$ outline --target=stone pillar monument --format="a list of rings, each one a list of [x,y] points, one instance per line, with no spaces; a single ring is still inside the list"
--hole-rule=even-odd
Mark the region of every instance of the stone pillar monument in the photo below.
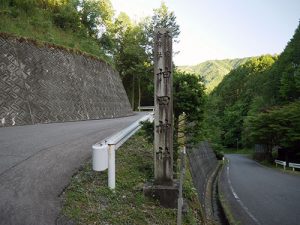
[[[173,109],[172,86],[172,38],[170,30],[161,28],[155,30],[154,45],[154,87],[155,85],[154,94],[155,115],[154,126],[155,126],[154,133],[154,175],[155,179],[154,183],[158,185],[167,185],[171,186],[173,183]]]
[[[159,200],[162,206],[172,208],[177,208],[178,192],[178,182],[173,180],[173,104],[172,91],[173,87],[172,82],[172,41],[171,30],[159,28],[155,30],[154,43],[154,84],[155,88],[154,95],[155,112],[154,129],[154,183],[147,183],[144,188],[144,192],[146,196],[153,197]]]

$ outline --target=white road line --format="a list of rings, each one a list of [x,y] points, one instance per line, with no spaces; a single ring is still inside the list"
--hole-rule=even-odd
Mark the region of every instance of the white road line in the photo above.
[[[234,190],[231,182],[229,178],[229,165],[227,165],[227,178],[229,185],[230,188],[233,195],[236,200],[248,215],[255,223],[255,224],[260,225],[262,224],[253,216],[253,215],[249,210],[243,203]]]

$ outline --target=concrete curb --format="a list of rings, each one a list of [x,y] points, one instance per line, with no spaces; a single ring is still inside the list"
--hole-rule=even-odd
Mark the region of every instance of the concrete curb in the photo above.
[[[223,211],[221,212],[224,216],[225,221],[225,224],[234,225],[238,225],[242,224],[234,217],[231,207],[229,205],[228,201],[223,194],[223,192],[221,188],[221,178],[222,174],[224,171],[224,169],[228,162],[227,158],[221,165],[219,171],[218,175],[216,179],[217,179],[216,186],[217,184],[217,200],[220,206],[220,209]]]
[[[214,187],[216,183],[217,179],[219,175],[222,164],[219,163],[209,178],[207,182],[206,190],[205,207],[204,211],[206,220],[215,222],[215,223],[217,222],[215,217],[214,214],[214,197],[215,199],[214,192]]]

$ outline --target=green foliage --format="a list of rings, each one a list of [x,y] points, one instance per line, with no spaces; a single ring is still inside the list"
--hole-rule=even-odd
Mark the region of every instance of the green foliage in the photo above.
[[[148,54],[147,54],[144,46],[147,44],[147,40],[141,26],[137,24],[132,24],[128,17],[123,14],[119,16],[118,22],[120,27],[119,34],[122,38],[118,40],[117,51],[115,55],[116,68],[120,73],[124,85],[130,100],[133,109],[135,109],[141,105],[141,97],[149,90],[147,89],[141,88],[149,86],[150,82],[153,83],[152,77],[150,59]]]
[[[179,70],[192,73],[199,74],[203,77],[205,84],[207,93],[211,92],[220,82],[221,82],[225,75],[227,75],[232,69],[236,69],[239,66],[243,64],[248,60],[251,58],[243,58],[241,59],[237,59],[229,60],[231,59],[219,60],[211,60],[198,64],[194,66],[181,66],[180,65]]]
[[[257,96],[259,96],[259,86],[264,84],[259,82],[264,75],[265,77],[265,72],[269,70],[277,57],[267,56],[255,57],[250,59],[244,64],[231,71],[213,91],[208,98],[206,109],[208,111],[205,115],[205,126],[208,131],[206,131],[206,135],[211,141],[216,142],[225,146],[231,147],[236,145],[237,140],[241,140],[243,126],[244,120],[247,115],[253,100]]]
[[[296,101],[283,106],[279,107],[272,108],[264,112],[259,113],[254,116],[248,116],[246,123],[247,125],[245,131],[249,137],[250,141],[254,143],[258,142],[262,144],[265,144],[271,147],[277,145],[284,147],[290,147],[295,148],[299,147],[300,139],[300,101]]]
[[[113,15],[113,11],[112,6],[109,0],[85,0],[80,2],[79,6],[80,8],[79,12],[81,20],[81,22],[87,29],[90,36],[92,36],[97,37],[98,33],[102,30],[99,29],[105,29],[111,23]]]
[[[89,53],[110,62],[112,61],[109,56],[105,54],[104,48],[99,43],[101,37],[98,37],[89,35],[89,28],[84,25],[81,11],[78,11],[82,4],[90,1],[68,0],[26,0],[22,1],[16,0],[2,0],[3,4],[0,5],[0,13],[1,17],[0,24],[0,32],[4,32],[13,34],[20,36],[32,38],[36,40],[81,50],[81,51]],[[106,27],[106,23],[102,22],[102,27]],[[99,0],[92,1],[99,4],[100,0]]]
[[[300,58],[300,26],[298,26],[293,37],[287,45],[284,51],[279,57],[277,62],[274,66],[270,72],[268,81],[268,87],[265,92],[265,94],[269,100],[269,103],[273,105],[280,104],[284,104],[299,98],[300,96],[299,76]]]
[[[252,146],[255,144],[263,144],[267,146],[269,151],[269,155],[271,155],[271,150],[275,145],[298,150],[300,141],[299,124],[300,107],[299,103],[300,91],[299,87],[300,79],[300,30],[298,26],[294,36],[288,44],[284,51],[279,57],[269,56],[264,56],[252,58],[242,65],[231,71],[211,93],[208,97],[206,108],[204,123],[205,135],[212,141],[227,147],[235,147],[237,142],[243,147]]]
[[[168,8],[164,2],[162,2],[160,8],[154,9],[154,15],[152,16],[152,20],[150,26],[152,31],[153,30],[157,27],[160,28],[167,28],[171,29],[172,36],[175,41],[176,41],[180,33],[180,29],[179,26],[176,21],[176,17],[173,11],[169,12]]]
[[[203,118],[203,111],[204,111],[203,107],[205,99],[204,89],[205,89],[202,78],[193,74],[179,71],[175,71],[174,76],[173,85],[174,105],[175,129],[178,133],[179,120],[179,116],[184,113],[185,115],[185,119],[187,124],[187,128],[184,133],[192,139],[189,141],[194,141],[199,140],[201,136],[201,122]]]
[[[173,11],[170,11],[164,2],[162,2],[160,7],[156,9],[153,10],[153,16],[150,18],[146,18],[143,24],[144,26],[144,30],[146,34],[148,42],[147,46],[146,47],[147,51],[152,59],[153,59],[153,51],[152,53],[154,43],[153,39],[154,35],[154,32],[155,28],[167,28],[171,30],[173,41],[178,42],[179,42],[180,27],[179,26],[176,20],[176,17]]]
[[[53,18],[54,24],[60,28],[65,29],[69,29],[75,32],[80,26],[80,16],[77,11],[78,1],[70,1],[69,4],[64,4],[58,7],[55,7],[53,10]]]
[[[203,109],[205,98],[204,90],[205,88],[202,79],[194,74],[177,71],[174,72],[173,89],[173,105],[175,121],[174,128],[175,126],[175,133],[181,133],[190,136],[194,141],[198,140],[201,136],[201,122],[203,118],[204,109]],[[142,122],[143,126],[143,131],[149,138],[151,143],[153,139],[153,123],[147,122]],[[187,124],[187,127],[179,128],[180,119],[179,118],[181,114],[185,114],[184,119]]]
[[[223,152],[215,150],[214,151],[214,152],[216,156],[216,157],[218,160],[222,160],[224,156]]]
[[[143,121],[142,123],[141,121],[142,126],[141,130],[144,137],[148,142],[149,144],[153,144],[154,140],[154,122],[147,121]]]

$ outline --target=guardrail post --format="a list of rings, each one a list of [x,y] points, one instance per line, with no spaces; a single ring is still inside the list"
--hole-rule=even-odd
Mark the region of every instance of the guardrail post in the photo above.
[[[115,189],[115,145],[113,145],[109,144],[108,147],[108,185],[110,189]]]

